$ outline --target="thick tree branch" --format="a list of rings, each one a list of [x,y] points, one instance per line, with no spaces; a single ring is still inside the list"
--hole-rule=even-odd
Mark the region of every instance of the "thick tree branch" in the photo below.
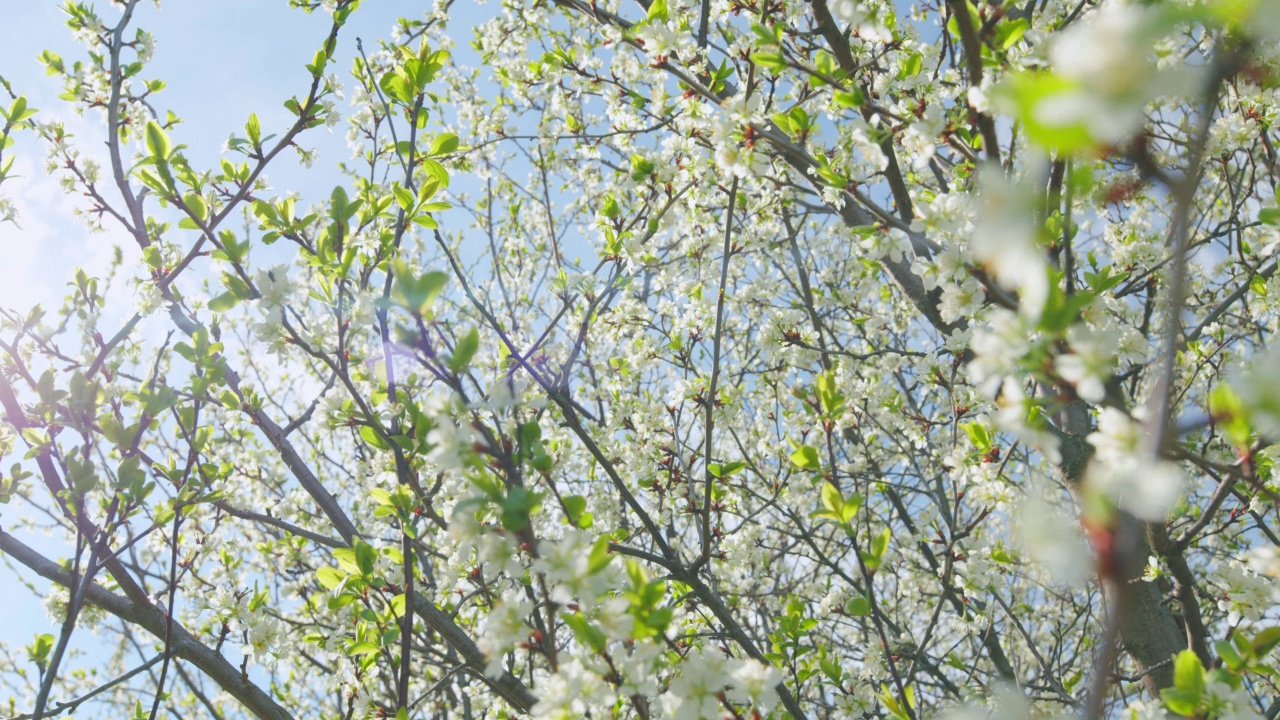
[[[169,647],[173,656],[187,661],[197,668],[243,705],[251,713],[262,720],[293,720],[293,716],[275,701],[271,696],[249,680],[216,651],[200,642],[176,621],[172,626]],[[114,594],[95,584],[90,584],[85,591],[85,600],[129,623],[145,629],[157,639],[163,639],[166,634],[167,618],[162,610],[150,604],[142,606]],[[74,577],[7,532],[0,530],[0,550],[45,579],[69,589],[74,586]]]

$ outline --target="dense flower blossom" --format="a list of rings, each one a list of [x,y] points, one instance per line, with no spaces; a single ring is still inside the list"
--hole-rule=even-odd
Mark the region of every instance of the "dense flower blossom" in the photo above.
[[[1273,660],[1259,649],[1278,620],[1274,441],[1280,425],[1273,336],[1280,323],[1274,149],[1268,134],[1277,119],[1274,3],[1083,3],[695,2],[502,2],[474,15],[444,0],[352,49],[350,20],[383,10],[343,0],[293,0],[325,27],[295,64],[308,70],[282,107],[237,110],[220,158],[151,73],[167,45],[136,27],[153,21],[146,3],[64,4],[79,49],[41,57],[67,106],[30,110],[16,81],[0,89],[0,211],[4,239],[75,236],[81,225],[122,246],[107,262],[68,273],[63,302],[0,309],[0,552],[61,618],[93,542],[107,550],[81,621],[127,641],[115,657],[51,659],[53,634],[0,652],[0,687],[14,690],[9,715],[29,714],[41,689],[115,710],[157,698],[157,714],[279,717],[796,718],[1064,717],[1100,699],[1100,716],[1248,717],[1267,706]],[[63,204],[44,212],[41,179],[17,178],[6,164],[28,139],[42,144],[48,185]],[[298,192],[272,186],[297,162],[310,171]],[[331,177],[322,175],[334,141],[350,151]],[[41,530],[58,534],[54,545],[26,546]],[[163,669],[125,675],[155,657]]]

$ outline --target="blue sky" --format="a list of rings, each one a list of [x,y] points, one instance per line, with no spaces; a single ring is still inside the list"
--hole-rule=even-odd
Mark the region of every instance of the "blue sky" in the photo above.
[[[156,39],[155,57],[143,77],[164,79],[169,86],[155,98],[159,111],[172,110],[185,122],[170,134],[174,142],[188,145],[187,155],[197,166],[215,165],[222,143],[233,130],[242,134],[246,118],[256,111],[266,133],[284,130],[294,119],[281,103],[291,96],[304,94],[311,80],[305,67],[328,33],[330,16],[318,11],[311,15],[289,8],[286,0],[166,0],[160,10],[143,0],[132,25],[151,31]],[[93,235],[71,214],[78,201],[63,194],[56,179],[43,172],[44,149],[31,132],[16,136],[14,175],[21,176],[0,185],[0,194],[12,200],[20,210],[17,224],[0,224],[0,307],[24,309],[36,304],[58,305],[76,266],[93,274],[105,266],[117,244],[132,252],[131,240],[115,229]],[[2,0],[6,21],[0,24],[0,74],[40,112],[39,121],[63,121],[83,154],[103,158],[102,120],[95,113],[80,117],[57,96],[63,91],[57,78],[47,76],[38,58],[46,48],[70,61],[84,57],[82,48],[72,39],[57,2]],[[330,132],[320,128],[303,137],[302,145],[321,151],[312,171],[301,167],[292,154],[283,155],[267,173],[273,187],[301,191],[307,201],[326,198],[336,177],[336,163],[347,158],[343,123]],[[427,4],[370,0],[355,13],[342,33],[333,69],[347,86],[357,36],[363,39],[367,52],[389,36],[397,16],[418,14]],[[35,596],[15,584],[12,571],[0,565],[0,640],[19,650],[40,632],[57,633]],[[467,54],[472,25],[495,9],[462,2],[455,4],[451,26],[458,53]],[[55,557],[69,554],[71,549],[50,538],[24,535],[22,539]],[[97,654],[92,634],[80,632],[73,641],[73,647]],[[119,12],[100,1],[97,6],[106,24],[114,24]],[[0,526],[8,527],[16,508],[0,505]]]
[[[164,79],[169,85],[156,99],[159,110],[172,110],[184,121],[172,134],[174,142],[188,145],[187,155],[196,163],[215,165],[222,142],[233,132],[243,135],[244,121],[256,111],[266,132],[287,127],[293,118],[281,103],[291,96],[304,94],[311,80],[305,66],[328,33],[330,17],[319,10],[311,15],[289,8],[286,0],[166,0],[159,10],[148,0],[140,4],[134,24],[156,35],[156,54],[143,77]],[[0,191],[19,204],[19,227],[0,226],[0,306],[11,307],[59,300],[71,268],[106,261],[112,244],[125,240],[117,234],[89,236],[68,214],[75,201],[62,198],[55,179],[43,176],[43,149],[31,132],[17,136],[15,173],[24,177],[0,186]],[[64,24],[59,2],[4,0],[6,21],[0,24],[0,73],[41,112],[39,119],[64,121],[83,152],[94,155],[103,142],[100,119],[90,114],[78,118],[57,96],[62,92],[58,78],[46,76],[37,57],[46,48],[71,61],[84,55]],[[275,187],[299,190],[315,200],[327,197],[336,162],[347,158],[343,123],[330,132],[320,128],[303,137],[303,146],[319,148],[320,156],[311,172],[300,166],[291,153],[281,157],[267,173]],[[357,36],[363,39],[368,51],[389,36],[397,16],[413,15],[427,4],[371,0],[364,3],[344,28],[333,69],[347,86]],[[459,53],[468,54],[471,25],[489,9],[464,1],[455,5],[451,26]],[[104,21],[111,25],[118,13],[104,3],[98,3]]]

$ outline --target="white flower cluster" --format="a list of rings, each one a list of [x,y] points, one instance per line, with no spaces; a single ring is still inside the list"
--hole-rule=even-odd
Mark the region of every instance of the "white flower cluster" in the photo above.
[[[552,599],[560,604],[576,603],[588,610],[592,609],[591,604],[610,595],[612,590],[622,584],[617,572],[592,570],[590,558],[592,542],[584,533],[569,528],[559,540],[543,539],[538,544],[538,558],[533,565],[533,570],[544,575],[547,581],[552,587]]]
[[[522,589],[512,588],[505,593],[502,598],[485,617],[485,624],[477,639],[477,645],[487,658],[485,674],[490,677],[499,677],[504,669],[504,655],[523,643],[528,642],[531,631],[527,619],[533,607],[525,595]]]
[[[1099,412],[1096,432],[1089,434],[1088,441],[1095,447],[1096,453],[1086,473],[1086,488],[1091,492],[1098,492],[1114,501],[1117,506],[1144,520],[1162,521],[1184,492],[1187,483],[1180,469],[1174,464],[1149,458],[1140,446],[1143,435],[1141,425],[1123,411],[1107,406]]]
[[[450,409],[458,404],[449,394],[438,394],[431,397],[422,410],[434,423],[426,438],[431,447],[426,459],[440,470],[458,470],[462,468],[478,437],[465,418],[456,418]]]
[[[0,223],[9,222],[16,224],[18,213],[16,205],[8,197],[0,196]]]
[[[664,705],[671,720],[703,720],[721,716],[721,702],[718,696],[723,692],[730,702],[752,705],[767,713],[776,702],[774,687],[782,679],[779,670],[750,659],[729,658],[716,651],[706,651],[699,648],[690,652],[680,665],[679,675],[671,681],[668,694],[664,695]]]
[[[239,644],[242,654],[250,663],[261,665],[269,669],[274,666],[281,656],[288,652],[284,642],[288,637],[285,626],[279,618],[269,612],[266,604],[250,609],[253,592],[247,590],[233,591],[223,585],[201,599],[203,607],[218,621],[227,625],[229,631],[226,641]]]
[[[893,38],[892,34],[886,26],[877,19],[878,11],[868,3],[857,0],[834,0],[830,5],[830,11],[836,18],[854,28],[861,39],[866,42],[890,42]]]
[[[1194,86],[1195,76],[1184,63],[1166,72],[1159,72],[1151,49],[1160,36],[1161,14],[1143,3],[1105,2],[1082,22],[1076,24],[1056,36],[1049,50],[1049,56],[1054,72],[1076,84],[1073,91],[1052,95],[1036,107],[1036,120],[1050,126],[1084,125],[1096,140],[1106,143],[1118,143],[1136,131],[1143,121],[1145,104],[1159,94],[1185,91]]]
[[[43,607],[49,619],[55,623],[65,622],[67,608],[70,598],[69,592],[64,586],[53,584],[48,589],[43,600]],[[79,610],[77,616],[77,627],[93,630],[100,626],[106,615],[105,611],[93,604],[84,601]]]
[[[1019,509],[1012,526],[1017,539],[1028,552],[1031,558],[1042,565],[1054,582],[1069,586],[1078,586],[1089,579],[1093,567],[1091,554],[1087,546],[1078,522],[1068,518],[1059,510],[1046,501],[1046,493],[1043,488],[1032,488]]]
[[[1256,622],[1275,607],[1276,602],[1280,599],[1280,586],[1274,578],[1259,573],[1246,564],[1238,561],[1229,561],[1214,578],[1220,593],[1217,603],[1219,609],[1227,613],[1229,622],[1236,625],[1242,620]]]
[[[1039,244],[1031,210],[1034,201],[1027,183],[1008,178],[996,168],[988,168],[979,175],[980,186],[977,215],[969,246],[972,255],[1002,286],[1019,291],[1019,312],[1032,320],[1039,317],[1048,294],[1048,265],[1043,248]]]

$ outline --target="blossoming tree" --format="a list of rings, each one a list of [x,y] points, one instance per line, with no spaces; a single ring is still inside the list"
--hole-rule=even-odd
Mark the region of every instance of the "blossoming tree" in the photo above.
[[[936,716],[1275,717],[1279,524],[1271,442],[1280,432],[1280,357],[1267,350],[1279,319],[1276,122],[1280,9],[1275,2],[720,0],[509,0],[473,29],[443,0],[358,53],[346,78],[335,65],[355,0],[291,1],[331,15],[284,126],[246,117],[215,165],[201,165],[149,68],[148,3],[116,0],[107,7],[65,6],[83,55],[42,58],[75,109],[106,125],[106,150],[82,147],[5,83],[0,188],[11,187],[12,136],[37,135],[88,223],[126,232],[141,261],[76,270],[62,306],[5,309],[0,319],[1,552],[13,577],[52,590],[47,604],[60,629],[0,655],[8,715],[158,718],[919,718]],[[322,199],[269,185],[265,172],[319,126],[344,122],[351,151]],[[110,639],[91,672],[67,670],[88,631]],[[48,558],[28,539],[34,529],[55,532],[73,552]],[[465,37],[476,63],[449,53]]]

